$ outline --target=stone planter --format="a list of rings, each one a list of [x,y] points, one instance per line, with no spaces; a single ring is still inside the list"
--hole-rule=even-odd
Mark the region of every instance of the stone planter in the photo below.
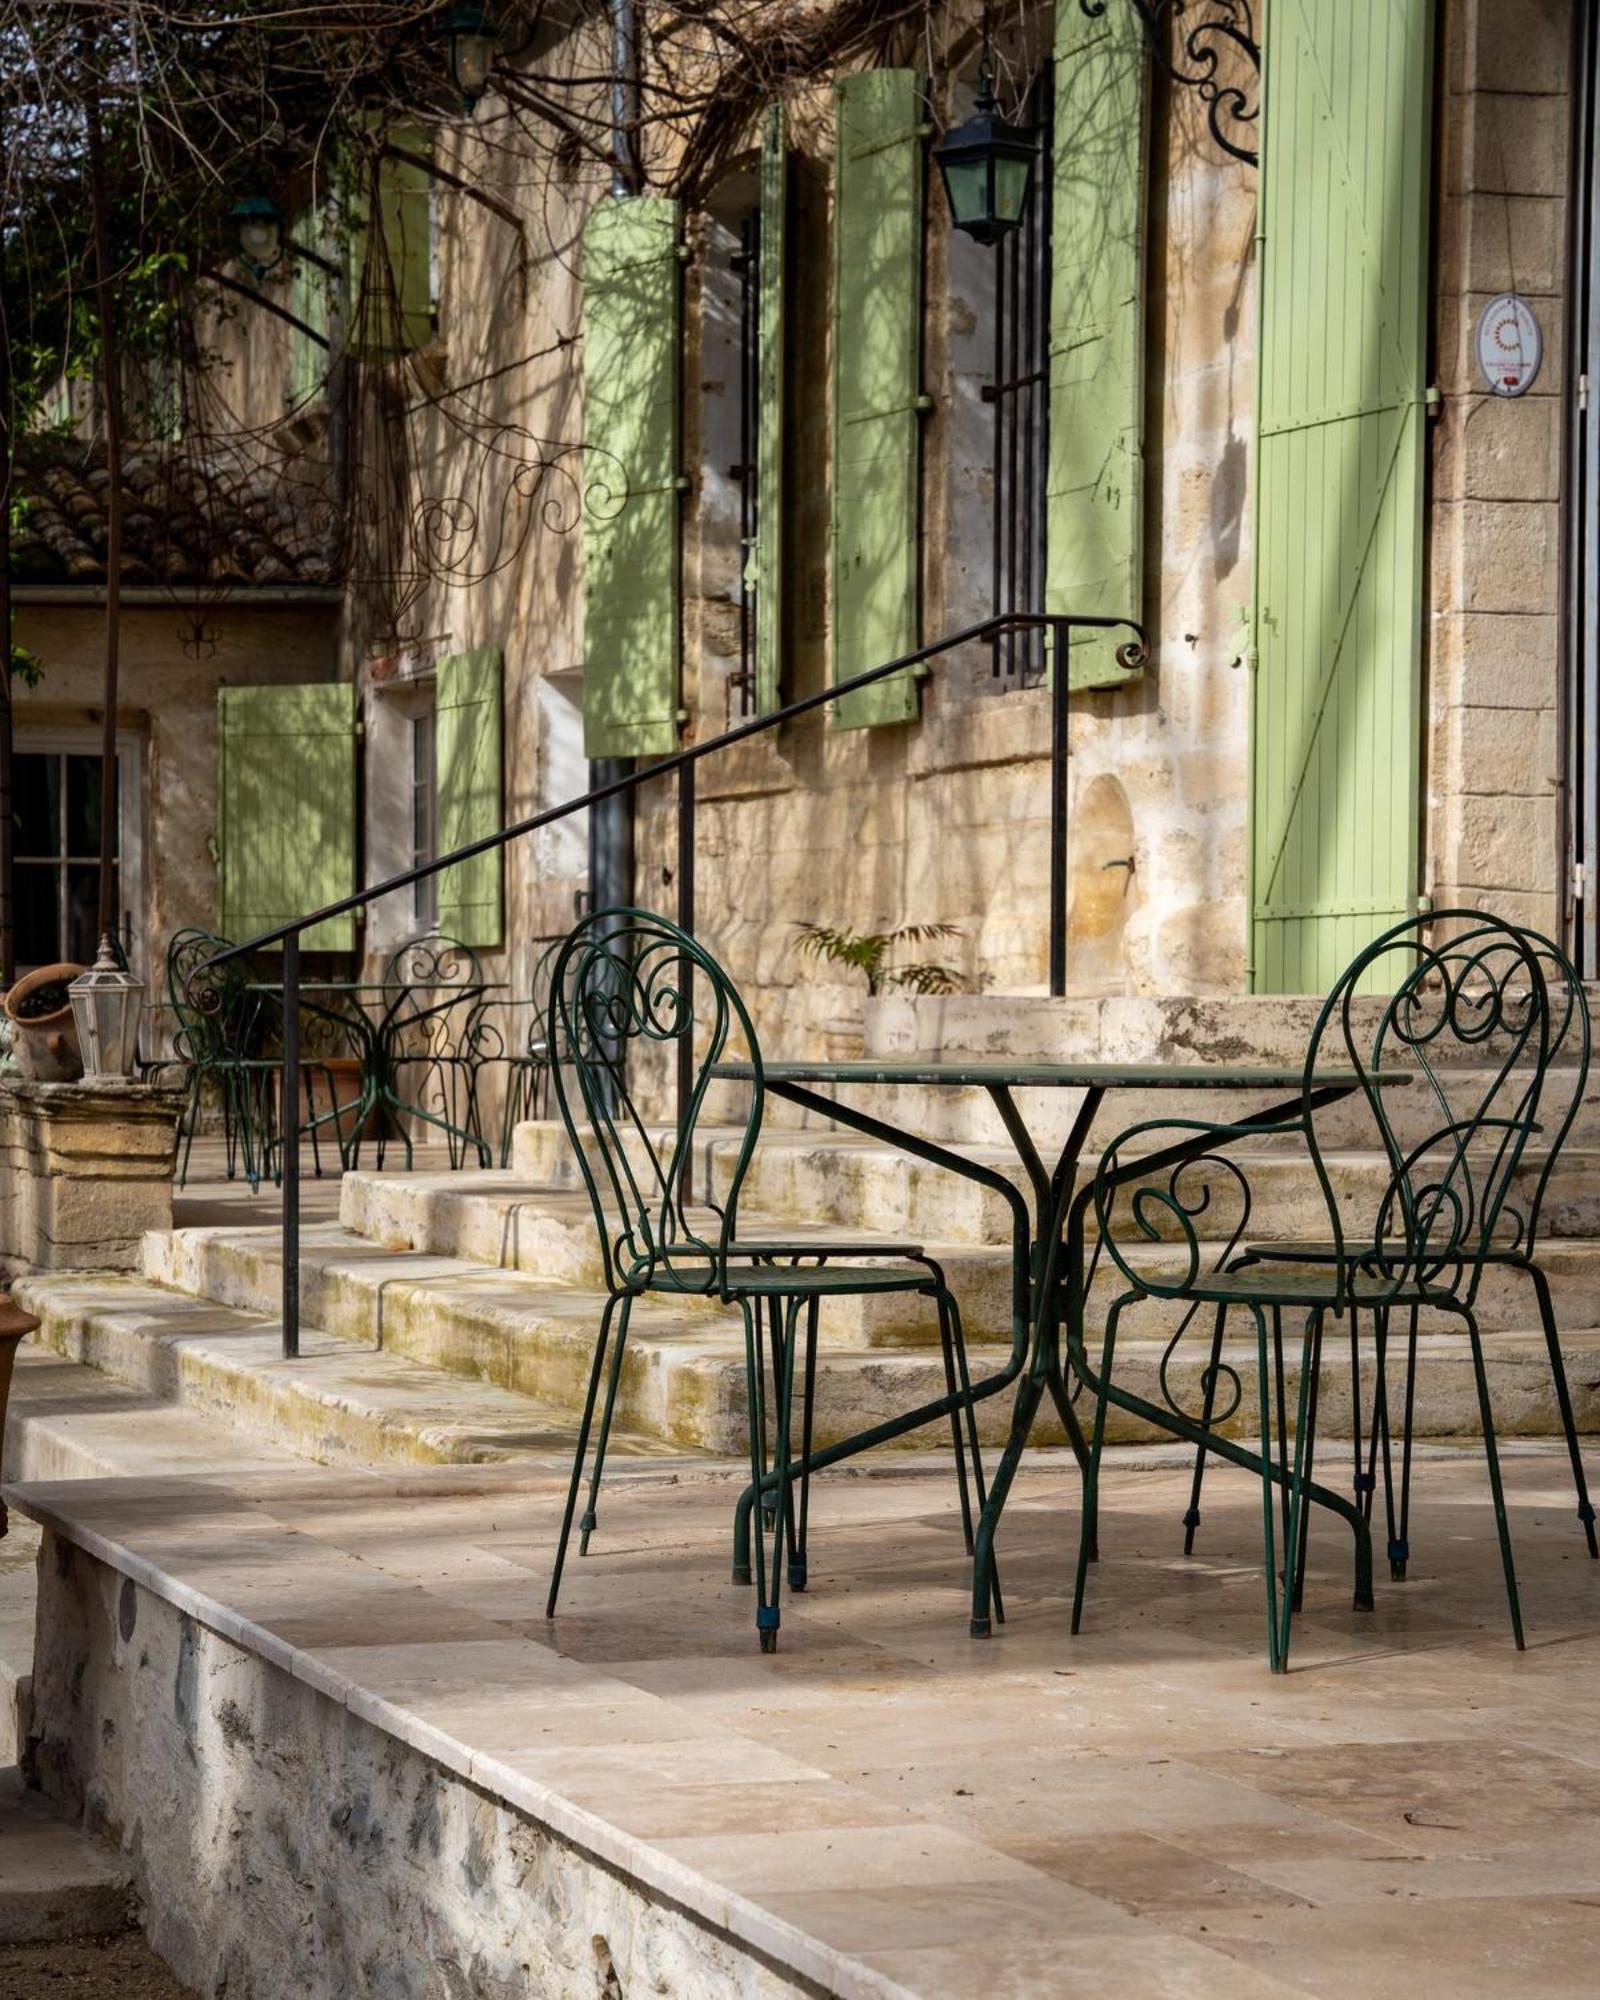
[[[17,1348],[26,1336],[37,1329],[40,1323],[38,1319],[14,1304],[9,1294],[0,1293],[0,1441],[4,1436],[6,1416]],[[0,1500],[0,1538],[8,1531],[8,1517],[4,1502]]]
[[[53,985],[66,986],[84,970],[75,964],[60,963],[39,968],[16,982],[5,995],[4,1012],[12,1025],[11,1049],[20,1077],[39,1082],[69,1082],[82,1075],[82,1061],[71,1002],[64,997],[61,1006],[43,1015],[25,1013],[30,997]]]

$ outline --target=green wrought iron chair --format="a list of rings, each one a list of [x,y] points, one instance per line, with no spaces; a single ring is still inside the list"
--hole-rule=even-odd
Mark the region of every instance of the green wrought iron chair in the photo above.
[[[1543,1155],[1528,1187],[1503,1203],[1492,1234],[1480,1247],[1481,1265],[1517,1271],[1529,1281],[1540,1318],[1576,1494],[1577,1511],[1591,1559],[1600,1552],[1549,1281],[1536,1259],[1539,1224],[1550,1177],[1583,1102],[1591,1056],[1591,1021],[1581,982],[1566,954],[1549,939],[1522,926],[1503,925],[1523,938],[1544,972],[1549,1042],[1541,1091],[1539,1141]],[[1387,1373],[1390,1332],[1386,1310],[1374,1317],[1372,1415],[1363,1435],[1362,1355],[1357,1314],[1350,1315],[1353,1486],[1360,1506],[1370,1521],[1381,1468],[1391,1578],[1404,1581],[1410,1556],[1410,1508],[1419,1306],[1407,1307],[1403,1387],[1400,1397],[1400,1468],[1397,1492],[1392,1449],[1394,1418]],[[1439,1032],[1407,1036],[1398,1025],[1387,1057],[1390,1067],[1407,1060],[1420,1087],[1408,1091],[1403,1110],[1420,1114],[1422,1128],[1437,1137],[1475,1116],[1487,1085],[1482,1065],[1439,1060],[1440,1056],[1475,1051],[1481,1036],[1456,1033],[1441,1047]],[[1268,1261],[1326,1267],[1337,1253],[1329,1240],[1247,1243],[1234,1263],[1239,1270]],[[1389,953],[1404,949],[1407,934],[1459,923],[1466,939],[1484,932],[1484,919],[1473,912],[1421,916],[1389,932]],[[1184,1516],[1186,1554],[1193,1550],[1207,1453],[1198,1449],[1189,1506]],[[1220,1370],[1220,1326],[1205,1375],[1208,1396],[1214,1396]],[[1382,1246],[1374,1243],[1368,1269],[1381,1270],[1385,1260]],[[1487,1088],[1499,1080],[1491,1068]]]
[[[1370,1535],[1363,1510],[1313,1482],[1316,1390],[1325,1322],[1364,1313],[1435,1310],[1457,1321],[1470,1342],[1487,1467],[1515,1643],[1523,1646],[1520,1603],[1475,1301],[1494,1246],[1526,1235],[1511,1193],[1538,1125],[1550,1062],[1568,1026],[1566,997],[1552,1007],[1545,942],[1476,912],[1450,912],[1431,919],[1442,930],[1459,923],[1459,933],[1432,943],[1411,919],[1381,934],[1342,975],[1319,1013],[1305,1061],[1303,1115],[1275,1131],[1299,1136],[1329,1220],[1320,1260],[1251,1244],[1247,1263],[1231,1255],[1249,1224],[1249,1174],[1227,1148],[1260,1140],[1247,1127],[1182,1120],[1146,1121],[1119,1135],[1102,1159],[1094,1191],[1100,1244],[1129,1285],[1107,1310],[1072,1617],[1079,1629],[1095,1528],[1107,1405],[1129,1401],[1112,1380],[1118,1324],[1127,1308],[1154,1296],[1216,1311],[1216,1329],[1199,1426],[1184,1433],[1203,1440],[1238,1407],[1243,1391],[1237,1372],[1221,1364],[1221,1332],[1229,1310],[1248,1311],[1255,1329],[1260,1446],[1253,1459],[1261,1479],[1269,1661],[1276,1672],[1287,1666],[1291,1616],[1303,1581],[1308,1500],[1330,1508],[1350,1522],[1357,1544],[1357,1606],[1370,1605]],[[1313,1074],[1323,1068],[1354,1069],[1386,1160],[1387,1180],[1371,1211],[1351,1222],[1342,1214],[1313,1105]],[[1442,1099],[1439,1123],[1421,1137],[1398,1137],[1378,1077],[1425,1056],[1434,1071],[1450,1047],[1476,1054],[1486,1080],[1470,1110],[1459,1112]],[[1243,1192],[1243,1213],[1220,1267],[1206,1271],[1195,1219],[1209,1207],[1219,1169]],[[1125,1196],[1134,1230],[1148,1242],[1177,1240],[1184,1269],[1168,1277],[1131,1260],[1120,1238],[1118,1206]],[[1304,1314],[1296,1408],[1289,1428],[1283,1313]],[[1140,1177],[1139,1156],[1186,1140],[1193,1150],[1164,1182]],[[1359,999],[1384,994],[1375,1030]],[[1215,1408],[1223,1376],[1232,1382],[1231,1407]],[[1282,1522],[1282,1589],[1276,1537]]]
[[[177,1185],[184,1186],[208,1088],[215,1090],[222,1112],[226,1176],[231,1180],[241,1171],[253,1189],[281,1172],[280,1119],[282,1025],[281,1006],[248,958],[213,967],[208,962],[230,946],[222,937],[191,926],[174,934],[168,944],[165,972],[169,1001],[176,1019],[172,1055],[150,1066],[150,1077],[175,1069],[188,1087]],[[322,1174],[319,1131],[335,1114],[318,1110],[316,1086],[324,1082],[331,1107],[335,1102],[332,1078],[314,1052],[306,1051],[301,1062],[307,1116],[301,1129],[311,1136],[315,1174]]]
[[[482,1168],[490,1165],[491,1151],[481,1132],[477,1086],[477,1069],[493,1045],[481,1015],[486,978],[476,951],[458,940],[434,931],[409,939],[393,950],[382,971],[386,1024],[382,1039],[391,1087],[410,1117],[444,1134],[451,1168],[458,1168],[471,1150]],[[386,1151],[387,1131],[379,1130],[376,1160],[381,1171]],[[409,1165],[413,1141],[403,1128],[400,1135]]]
[[[597,1525],[596,1508],[633,1306],[644,1296],[709,1297],[739,1309],[744,1325],[751,1479],[735,1512],[734,1581],[755,1584],[761,1650],[775,1651],[780,1623],[779,1558],[786,1551],[791,1589],[806,1588],[809,1480],[814,1469],[945,1418],[950,1422],[968,1553],[973,1545],[966,1454],[970,1449],[978,1506],[985,1495],[960,1312],[936,1265],[916,1247],[805,1239],[743,1240],[738,1231],[739,1196],[760,1135],[764,1097],[760,1051],[748,1013],[731,981],[704,948],[670,921],[644,911],[617,909],[590,914],[563,943],[552,971],[548,1041],[565,1053],[552,1072],[555,1094],[595,1219],[607,1295],[598,1332],[546,1609],[554,1617],[602,1381],[607,1385],[579,1554]],[[937,1312],[947,1394],[826,1450],[812,1450],[819,1315],[823,1300],[905,1291],[928,1297]],[[734,1164],[720,1206],[691,1207],[682,1197],[684,1175],[704,1123],[712,1066],[724,1060],[747,1059],[756,1071]],[[680,1123],[663,1136],[652,1130],[631,1091],[641,1075],[665,1076],[685,1037],[693,1042],[693,1086]],[[791,1448],[797,1367],[803,1376],[802,1442],[798,1461]],[[750,1521],[758,1502],[763,1516],[750,1565]],[[771,1336],[772,1408],[767,1396],[767,1336]]]

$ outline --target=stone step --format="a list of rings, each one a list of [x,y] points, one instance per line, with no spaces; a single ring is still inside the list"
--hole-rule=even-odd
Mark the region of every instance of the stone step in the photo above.
[[[33,1522],[12,1512],[4,1539],[0,1541],[0,1771],[22,1764],[26,1752],[31,1708],[31,1683],[37,1591],[36,1564],[41,1535]]]
[[[340,1320],[339,1285],[364,1264],[362,1244],[473,1266],[501,1266],[540,1279],[595,1289],[604,1282],[591,1211],[585,1195],[529,1183],[513,1170],[410,1176],[352,1173],[341,1190],[346,1235],[303,1232],[302,1308],[306,1317],[334,1331]],[[278,1231],[183,1231],[146,1238],[146,1275],[189,1292],[262,1311],[274,1311],[281,1286]],[[1010,1247],[932,1242],[927,1245],[957,1295],[969,1337],[1009,1340],[1012,1308]],[[823,1337],[831,1344],[882,1346],[931,1344],[937,1334],[923,1301],[905,1294],[831,1302],[823,1318]],[[1600,1316],[1600,1242],[1552,1237],[1540,1253],[1560,1324],[1583,1325]],[[1480,1323],[1488,1331],[1526,1327],[1537,1314],[1527,1280],[1519,1273],[1490,1267],[1484,1274],[1478,1304]],[[837,1237],[843,1223],[801,1223],[745,1211],[748,1234]],[[1125,1251],[1136,1268],[1171,1274],[1184,1268],[1180,1246],[1134,1243]],[[1182,1307],[1154,1300],[1143,1310],[1171,1331],[1182,1317]],[[1104,1304],[1120,1281],[1107,1260],[1091,1299]],[[889,1233],[849,1229],[854,1240],[902,1241]],[[1222,1259],[1225,1242],[1203,1245],[1208,1268]],[[327,1254],[340,1242],[351,1252],[348,1259]]]
[[[989,1092],[977,1087],[941,1085],[858,1085],[824,1086],[821,1094],[895,1126],[949,1146],[1005,1147],[1008,1133]],[[1269,1100],[1262,1092],[1210,1088],[1115,1091],[1106,1095],[1092,1125],[1084,1157],[1096,1163],[1113,1141],[1137,1125],[1176,1117],[1222,1124],[1259,1114]],[[1336,1149],[1372,1149],[1382,1144],[1368,1100],[1358,1091],[1316,1113],[1318,1143]],[[1385,1092],[1385,1111],[1398,1144],[1410,1148],[1435,1135],[1445,1120],[1437,1101],[1425,1087],[1410,1085]],[[1058,1149],[1067,1137],[1082,1100],[1080,1091],[1040,1089],[1016,1094],[1041,1149]],[[1600,1076],[1588,1078],[1571,1124],[1569,1144],[1600,1147]],[[1473,1070],[1450,1074],[1448,1097],[1457,1115],[1488,1100],[1495,1078],[1493,1072]],[[781,1130],[828,1131],[827,1119],[773,1097],[768,1100],[763,1135]],[[1566,1115],[1577,1073],[1558,1070],[1547,1085],[1540,1121],[1547,1129],[1560,1125]],[[724,1099],[717,1115],[737,1118],[740,1105]]]
[[[309,1295],[333,1314],[319,1342],[337,1330],[364,1356],[404,1357],[457,1378],[481,1379],[567,1412],[568,1434],[585,1392],[602,1302],[600,1293],[452,1260],[381,1250],[349,1233],[317,1230],[303,1248]],[[741,1321],[731,1310],[710,1305],[691,1310],[646,1299],[634,1311],[618,1402],[618,1422],[630,1433],[682,1451],[735,1455],[745,1452],[745,1367]],[[849,1345],[825,1339],[818,1364],[817,1436],[824,1443],[936,1398],[943,1392],[942,1362],[935,1347]],[[1418,1394],[1419,1434],[1454,1436],[1476,1419],[1470,1351],[1458,1334],[1424,1330]],[[1557,1423],[1543,1338],[1514,1329],[1487,1335],[1494,1369],[1517,1427],[1546,1435]],[[276,1236],[256,1231],[247,1245],[212,1237],[186,1266],[192,1278],[272,1297],[278,1281]],[[1124,1316],[1118,1377],[1155,1399],[1171,1326],[1171,1307],[1153,1300]],[[1563,1334],[1583,1421],[1600,1420],[1600,1349],[1592,1332]],[[1167,1371],[1186,1408],[1197,1409],[1210,1337],[1198,1320]],[[1348,1346],[1330,1334],[1325,1372],[1327,1425],[1348,1424]],[[968,1343],[975,1378],[999,1371],[1009,1349],[977,1337]],[[257,1330],[250,1353],[275,1370],[268,1314],[238,1312],[235,1317]],[[983,1404],[982,1431],[994,1443],[1004,1437],[1011,1398],[1003,1394]],[[1255,1350],[1235,1319],[1225,1353],[1249,1381]],[[95,1351],[120,1373],[138,1371],[118,1339],[106,1339]],[[1137,1438],[1145,1433],[1117,1416],[1112,1435]],[[174,1247],[181,1257],[197,1247],[180,1240]]]
[[[462,1338],[449,1343],[466,1372],[482,1372],[476,1357],[481,1334],[466,1329],[486,1301],[533,1322],[546,1315],[569,1319],[576,1309],[596,1324],[604,1301],[603,1274],[588,1206],[565,1193],[478,1186],[487,1176],[449,1175],[424,1191],[413,1177],[374,1177],[354,1210],[365,1223],[361,1232],[327,1224],[302,1230],[300,1299],[303,1319],[348,1339],[396,1338],[397,1316],[424,1310],[462,1317]],[[276,1314],[282,1289],[281,1234],[270,1228],[186,1230],[149,1234],[145,1246],[145,1275],[156,1282],[221,1304]],[[879,1347],[935,1344],[938,1329],[925,1300],[909,1293],[833,1298],[823,1313],[823,1339],[830,1345]],[[988,1246],[933,1246],[928,1253],[937,1258],[973,1332],[1009,1340],[1011,1321],[1010,1251]],[[715,1298],[693,1296],[649,1306],[688,1323],[725,1310]],[[503,1227],[509,1209],[540,1206],[537,1227]],[[838,1229],[789,1230],[784,1236],[838,1239]],[[767,1234],[761,1218],[751,1216],[751,1235]],[[497,1265],[497,1254],[517,1261]]]
[[[1322,996],[1233,994],[1064,999],[1047,996],[958,993],[950,995],[887,994],[867,1002],[863,1019],[863,1053],[870,1058],[911,1060],[933,1056],[1028,1061],[1183,1062],[1297,1064],[1303,1062],[1323,1004]],[[1351,1020],[1355,1031],[1369,1043],[1389,1002],[1377,997],[1361,997],[1352,1003]],[[1600,1012],[1600,984],[1584,987],[1592,1013]],[[776,1045],[766,1050],[770,1060],[780,1053]]]
[[[576,1403],[545,1401],[377,1348],[364,1348],[305,1327],[297,1359],[282,1358],[280,1328],[273,1319],[168,1292],[135,1278],[57,1275],[18,1281],[14,1295],[43,1320],[39,1339],[66,1361],[85,1365],[186,1416],[198,1413],[303,1460],[371,1467],[413,1464],[479,1464],[571,1454]],[[19,1477],[84,1476],[79,1468],[64,1472],[48,1468],[48,1438],[42,1438]],[[634,1454],[660,1448],[624,1433],[617,1448]],[[112,1420],[126,1424],[128,1412],[113,1405]],[[204,1450],[226,1449],[224,1440],[206,1439]]]
[[[37,1793],[27,1790],[17,1769],[0,1770],[0,1946],[106,1937],[132,1928],[135,1918],[132,1868],[62,1816],[60,1810]]]
[[[950,1170],[852,1133],[763,1133],[742,1187],[741,1212],[883,1232],[941,1244],[1008,1243],[1012,1210],[1000,1194]],[[1326,1202],[1304,1149],[1286,1138],[1229,1150],[1249,1179],[1252,1233],[1270,1240],[1329,1234]],[[1600,1238],[1600,1152],[1568,1145],[1550,1179],[1541,1224],[1545,1236]],[[1380,1151],[1362,1150],[1325,1155],[1325,1167],[1347,1229],[1370,1227],[1391,1182],[1391,1169]],[[532,1187],[581,1188],[581,1180],[568,1137],[558,1123],[539,1121],[517,1127],[511,1171]],[[702,1132],[695,1163],[697,1193],[717,1199],[726,1189],[739,1156],[742,1134],[721,1128]],[[1208,1233],[1219,1237],[1231,1231],[1243,1210],[1230,1176],[1214,1174]],[[963,1155],[1017,1182],[1021,1173],[1010,1147],[968,1147]],[[1544,1161],[1530,1151],[1519,1168],[1512,1196],[1530,1199]],[[1113,1224],[1119,1235],[1132,1235],[1131,1188],[1123,1192]],[[1184,1185],[1191,1197],[1206,1169],[1195,1163]],[[342,1220],[363,1227],[352,1209],[341,1207]],[[536,1228],[536,1220],[519,1215],[517,1222]]]

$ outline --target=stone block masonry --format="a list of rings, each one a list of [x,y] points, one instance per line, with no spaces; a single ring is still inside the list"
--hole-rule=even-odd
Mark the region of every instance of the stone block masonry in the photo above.
[[[9,1270],[136,1269],[144,1231],[170,1228],[178,1124],[185,1100],[184,1092],[131,1082],[38,1083],[8,1078],[0,1088],[0,1262]]]
[[[243,2000],[331,2000],[357,1993],[401,2000],[524,2000],[530,1995],[602,2000],[625,1994],[707,1994],[757,2000],[815,1992],[616,1867],[510,1807],[301,1676],[312,1663],[262,1633],[263,1652],[249,1650],[81,1548],[47,1532],[41,1556],[33,1747],[35,1773],[45,1790],[134,1861],[152,1946],[195,1991]]]

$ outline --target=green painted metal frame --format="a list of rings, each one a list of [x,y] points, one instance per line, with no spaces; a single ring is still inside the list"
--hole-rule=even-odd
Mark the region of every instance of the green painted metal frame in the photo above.
[[[1536,1132],[1551,1064],[1583,1002],[1573,980],[1553,1010],[1548,974],[1566,963],[1548,940],[1470,910],[1392,924],[1354,958],[1320,1009],[1306,1055],[1301,1111],[1282,1126],[1299,1136],[1320,1188],[1330,1226],[1325,1243],[1234,1250],[1249,1221],[1249,1175],[1227,1152],[1251,1130],[1247,1125],[1145,1120],[1112,1142],[1090,1187],[1101,1245],[1131,1287],[1112,1305],[1100,1370],[1073,1356],[1098,1403],[1074,1609],[1074,1629],[1081,1616],[1088,1559],[1095,1552],[1099,1449],[1108,1401],[1150,1416],[1155,1411],[1110,1380],[1117,1320],[1126,1308],[1150,1296],[1192,1303],[1173,1345],[1207,1304],[1217,1318],[1198,1422],[1178,1410],[1152,1417],[1199,1447],[1188,1547],[1198,1520],[1198,1482],[1206,1454],[1252,1464],[1263,1480],[1269,1657],[1275,1672],[1287,1668],[1290,1616],[1304,1585],[1306,1502],[1314,1500],[1347,1520],[1356,1538],[1356,1608],[1371,1606],[1370,1506],[1358,1481],[1354,1503],[1312,1482],[1316,1372],[1327,1317],[1347,1319],[1356,1360],[1356,1314],[1368,1310],[1386,1331],[1389,1312],[1431,1310],[1453,1316],[1469,1338],[1513,1639],[1524,1645],[1521,1610],[1475,1301],[1488,1262],[1528,1259],[1533,1230],[1511,1201],[1512,1184]],[[1351,1238],[1341,1217],[1315,1115],[1326,1105],[1315,1078],[1329,1043],[1353,1066],[1390,1174],[1369,1226]],[[1242,1384],[1220,1361],[1224,1317],[1234,1305],[1250,1311],[1257,1329],[1262,1438],[1259,1455],[1246,1452],[1214,1428],[1237,1408]],[[1245,1212],[1216,1269],[1205,1272],[1194,1218],[1210,1201],[1209,1187],[1184,1200],[1175,1173],[1200,1160],[1227,1169],[1245,1193]],[[1176,1225],[1188,1268],[1174,1281],[1132,1265],[1119,1247],[1113,1213],[1119,1191],[1138,1183],[1129,1207],[1142,1236],[1154,1243]],[[1419,1142],[1402,1142],[1384,1104],[1384,1090],[1421,1073],[1444,1121]],[[1439,1053],[1452,1046],[1485,1052],[1490,1082],[1466,1115],[1453,1108],[1439,1080]],[[1284,1310],[1307,1313],[1292,1461],[1289,1450],[1282,1323]],[[1274,1483],[1284,1489],[1285,1581],[1278,1596],[1271,1498]],[[1373,991],[1389,995],[1370,1038],[1356,1023],[1356,999]],[[1575,1095],[1536,1186],[1535,1219],[1553,1159],[1575,1116]],[[1174,1132],[1187,1137],[1124,1164],[1124,1154]],[[1214,1398],[1222,1373],[1233,1379],[1235,1400],[1219,1417]],[[1571,1439],[1585,1529],[1592,1527],[1579,1454]],[[1082,1194],[1067,1233],[1070,1270],[1074,1229],[1081,1262]],[[1150,1181],[1170,1165],[1175,1172],[1164,1188]],[[1509,1219],[1511,1242],[1497,1246],[1497,1231]],[[1276,1384],[1276,1458],[1270,1414]]]
[[[1074,1191],[1084,1147],[1105,1094],[1117,1088],[1223,1088],[1297,1091],[1295,1096],[1240,1123],[1239,1131],[1258,1136],[1278,1131],[1303,1114],[1307,1073],[1297,1068],[1081,1063],[927,1062],[767,1063],[762,1075],[767,1091],[998,1193],[1011,1209],[1013,1244],[1012,1351],[1003,1370],[972,1385],[975,1401],[1017,1385],[1008,1442],[989,1489],[975,1539],[970,1633],[981,1638],[992,1633],[995,1543],[1004,1507],[1046,1392],[1060,1416],[1090,1492],[1093,1453],[1072,1407],[1063,1364],[1062,1331],[1076,1372],[1094,1386],[1083,1351],[1083,1318],[1088,1285],[1084,1270],[1084,1215],[1094,1184]],[[997,1170],[836,1098],[825,1097],[815,1086],[826,1083],[889,1085],[910,1084],[982,1088],[990,1094],[1012,1140],[1033,1196],[1032,1212],[1018,1188]],[[1086,1093],[1052,1168],[1048,1168],[1012,1094],[1018,1088],[1074,1088]],[[1353,1070],[1319,1071],[1309,1080],[1319,1109],[1362,1088],[1361,1072]],[[1111,1396],[1165,1429],[1199,1442],[1185,1418],[1117,1390]],[[1180,1147],[1170,1157],[1142,1163],[1138,1171],[1164,1171],[1187,1160],[1194,1148]],[[1215,1448],[1238,1463],[1258,1464],[1230,1439]],[[746,1066],[724,1063],[713,1073],[731,1080],[749,1080]],[[1092,1518],[1086,1513],[1085,1560],[1095,1553]],[[1326,1503],[1340,1510],[1340,1497],[1327,1492]]]
[[[582,1485],[602,1377],[606,1388],[586,1510],[578,1524],[582,1556],[597,1525],[597,1505],[634,1302],[648,1294],[709,1296],[739,1308],[744,1327],[751,1478],[734,1511],[733,1577],[757,1590],[756,1626],[762,1651],[775,1651],[780,1623],[779,1557],[786,1551],[790,1589],[806,1588],[810,1477],[827,1464],[941,1419],[949,1420],[969,1550],[973,1533],[967,1455],[980,1508],[986,1496],[959,1306],[936,1264],[915,1245],[895,1246],[904,1266],[886,1264],[883,1247],[824,1240],[748,1241],[738,1235],[738,1200],[760,1134],[766,1089],[758,1041],[742,999],[719,965],[683,928],[647,911],[614,908],[587,916],[563,944],[552,971],[547,1043],[562,1057],[553,1067],[554,1090],[596,1224],[607,1296],[594,1353],[547,1603],[553,1618]],[[817,1333],[821,1301],[891,1289],[929,1296],[938,1314],[947,1393],[821,1452],[812,1448]],[[751,1093],[744,1129],[720,1204],[691,1209],[683,1190],[701,1116],[730,1039],[747,1051],[740,1072]],[[688,1098],[665,1142],[659,1142],[630,1090],[630,1052],[653,1045],[665,1053],[687,1044],[695,1050]],[[806,1394],[800,1459],[792,1453],[793,1404],[803,1306]],[[766,1395],[769,1345],[773,1394],[770,1426]],[[871,1268],[827,1261],[874,1257]],[[751,1533],[759,1502],[764,1532]]]

